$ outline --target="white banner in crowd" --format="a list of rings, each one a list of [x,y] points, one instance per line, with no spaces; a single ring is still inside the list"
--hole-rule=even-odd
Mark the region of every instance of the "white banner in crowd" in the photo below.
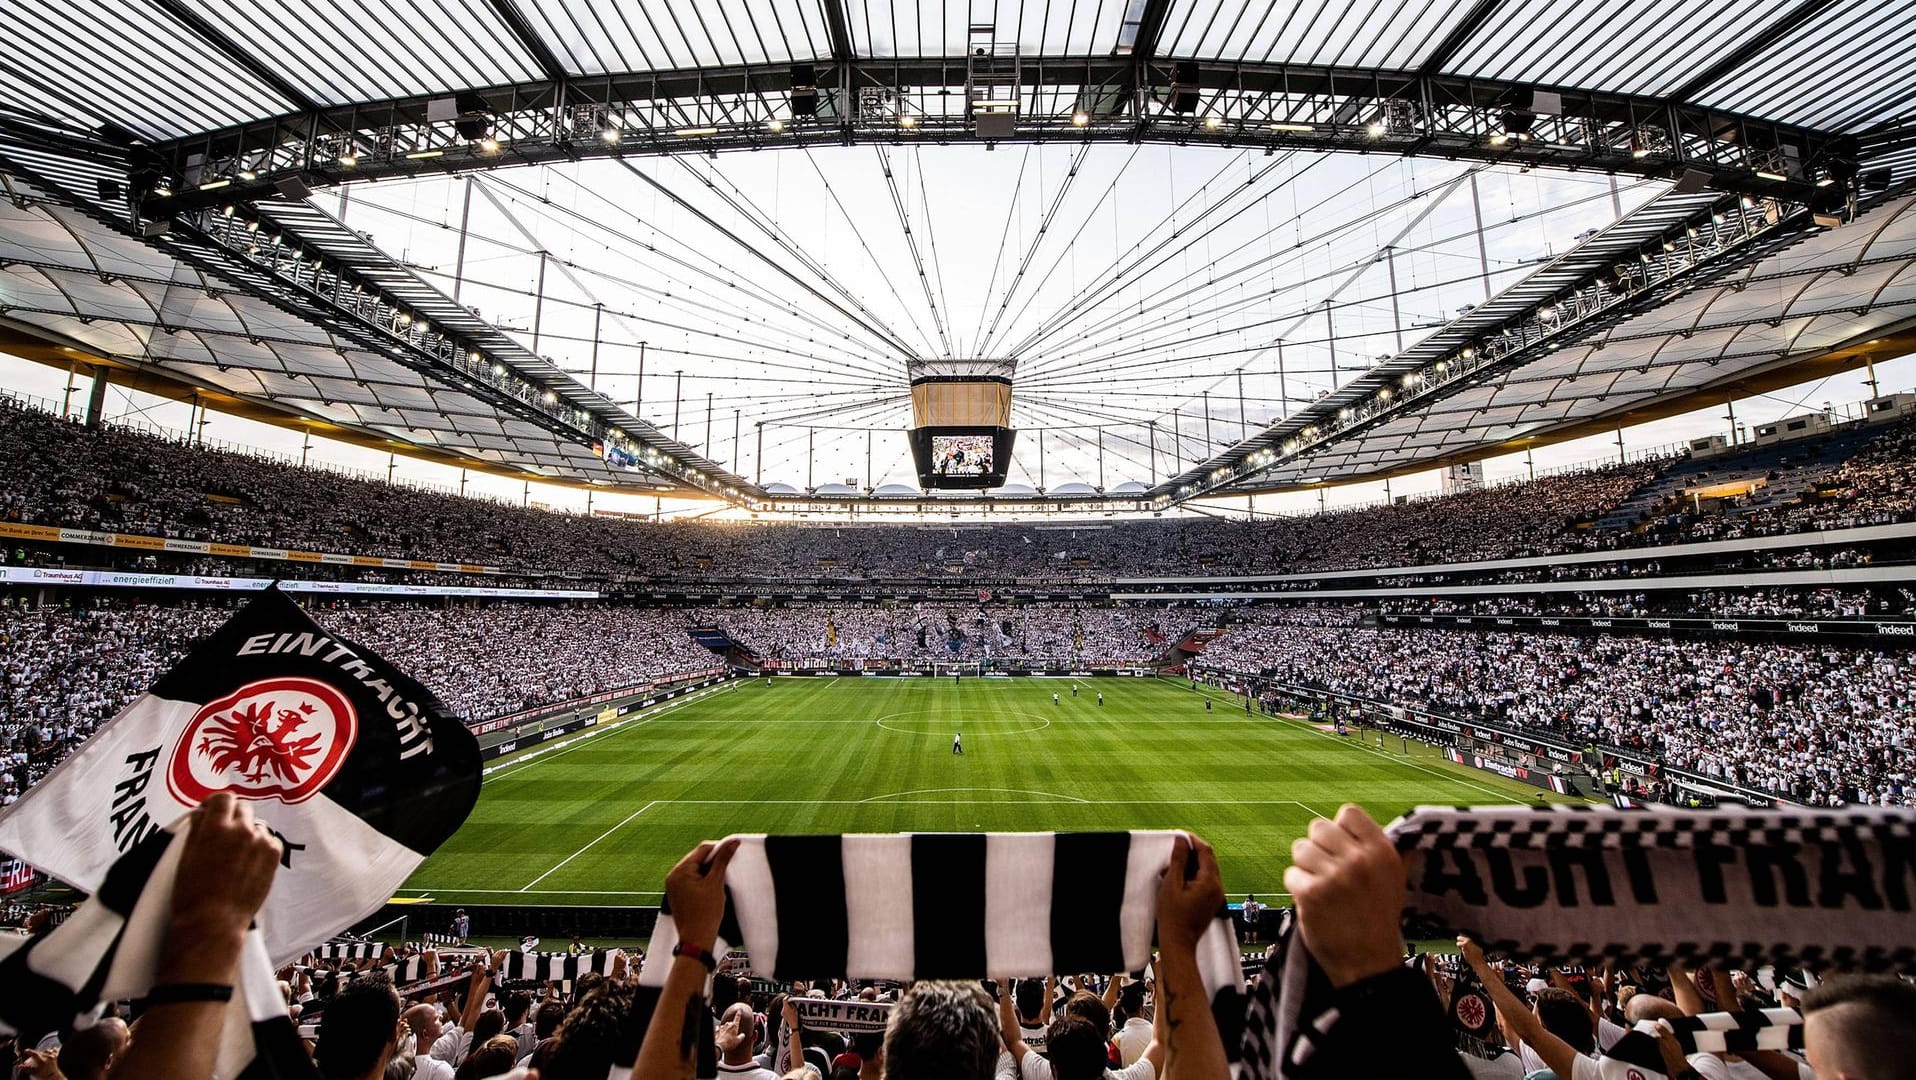
[[[798,1015],[801,1029],[819,1030],[860,1034],[883,1034],[889,1021],[892,1003],[800,997],[795,997],[789,1000]]]

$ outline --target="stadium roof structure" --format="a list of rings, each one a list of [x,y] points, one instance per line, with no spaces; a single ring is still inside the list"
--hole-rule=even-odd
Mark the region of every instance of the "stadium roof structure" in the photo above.
[[[1916,6],[1901,0],[1669,0],[1596,4],[1573,0],[1211,0],[1075,0],[919,5],[842,0],[361,0],[240,4],[204,0],[11,0],[0,75],[0,315],[14,330],[136,373],[450,459],[558,480],[709,494],[758,509],[925,505],[1155,510],[1198,498],[1400,473],[1608,426],[1907,345],[1916,316],[1916,213],[1906,192],[1916,160]],[[1030,379],[1029,410],[1077,448],[1045,484],[1043,435],[1033,482],[982,495],[930,496],[874,481],[791,491],[743,468],[736,430],[728,459],[700,440],[601,391],[595,323],[590,378],[521,328],[482,316],[448,284],[353,226],[329,195],[483,177],[491,195],[516,166],[640,184],[765,265],[792,327],[842,326],[902,384],[908,362],[954,351],[932,284],[937,238],[921,248],[893,170],[921,148],[1003,145],[1069,151],[1072,173],[1100,145],[1284,162],[1289,179],[1321,155],[1457,164],[1428,208],[1494,174],[1618,176],[1640,186],[1572,246],[1492,279],[1486,254],[1481,302],[1407,326],[1397,311],[1396,252],[1428,216],[1410,195],[1382,241],[1355,242],[1312,296],[1330,337],[1314,375],[1283,369],[1285,344],[1308,350],[1295,318],[1233,324],[1221,362],[1200,366],[1184,342],[1113,330],[1126,348],[1067,348],[1124,288],[1124,258],[1042,312],[1000,353]],[[921,349],[752,203],[718,166],[739,151],[822,152],[874,146],[924,297],[942,339]],[[1218,439],[1207,389],[1202,442],[1169,427],[1195,418],[1121,373],[1139,367],[1238,398]],[[1339,359],[1338,313],[1389,302],[1392,323]],[[1187,304],[1221,310],[1255,264],[1217,262]],[[1145,239],[1174,252],[1191,225],[1220,228],[1229,194]],[[636,167],[648,158],[679,162],[704,191],[686,191]],[[1254,423],[1243,386],[1277,376]],[[1138,472],[1105,483],[1106,448]],[[1392,283],[1365,296],[1340,292],[1360,276]],[[533,236],[542,301],[549,254]],[[933,209],[921,165],[922,233]]]

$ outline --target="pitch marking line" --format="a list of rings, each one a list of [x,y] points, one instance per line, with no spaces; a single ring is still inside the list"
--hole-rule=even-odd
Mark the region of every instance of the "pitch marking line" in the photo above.
[[[1307,722],[1294,719],[1284,720],[1322,738],[1331,739],[1341,745],[1355,747],[1373,755],[1382,757],[1400,764],[1489,794],[1503,801],[1521,805],[1531,805],[1525,801],[1505,793],[1408,760],[1400,755],[1393,755],[1363,744],[1361,736],[1355,741],[1313,728]]]
[[[859,804],[880,802],[913,795],[939,793],[974,791],[1041,795],[1050,797],[1046,801],[1061,801],[1088,804],[1091,800],[1033,789],[992,788],[976,787],[956,787],[952,788],[924,789],[885,794],[857,800]],[[914,802],[947,802],[950,800],[910,800]],[[991,802],[997,800],[972,800],[976,802]]]
[[[539,760],[558,757],[570,752],[589,740],[645,725],[661,718],[666,714],[698,701],[716,692],[726,684],[722,683],[692,694],[677,702],[658,706],[648,714],[640,714],[641,718],[621,719],[587,732],[564,739],[550,746],[531,750],[511,761],[482,770],[482,777],[491,777],[496,771],[501,778],[512,775]]]
[[[523,887],[518,891],[525,892],[607,837],[657,804],[656,800],[647,804],[607,830]]]
[[[885,721],[933,714],[936,710],[908,710],[882,715],[871,722],[883,730],[914,735],[937,735],[942,738],[942,731],[948,729],[962,729],[964,722],[953,718],[949,725],[942,727],[939,732],[926,732],[888,726]],[[1027,727],[1008,731],[986,730],[983,737],[1014,735],[1040,731],[1051,726],[1051,719],[1029,712],[1015,711],[1007,715],[1041,720],[1040,724],[1035,727]],[[941,714],[937,718],[942,721],[946,718]],[[974,723],[983,721],[974,717]],[[814,721],[819,722],[841,722],[837,721]]]

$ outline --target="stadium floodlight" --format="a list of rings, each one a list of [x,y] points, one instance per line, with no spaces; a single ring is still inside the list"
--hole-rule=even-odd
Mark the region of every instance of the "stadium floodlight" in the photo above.
[[[496,153],[500,148],[499,140],[495,137],[489,135],[477,141],[480,150],[485,153]]]
[[[1221,127],[1223,122],[1222,118],[1216,115],[1209,115],[1204,120],[1204,127],[1208,130],[1216,130]]]
[[[685,138],[693,138],[717,135],[720,130],[716,127],[705,126],[707,127],[692,127],[677,129],[673,131],[674,136]]]
[[[201,191],[211,191],[221,189],[230,186],[232,182],[231,178],[224,177],[201,183],[198,188]]]
[[[1289,122],[1274,122],[1269,125],[1271,130],[1275,132],[1300,133],[1311,133],[1316,130],[1312,124]]]
[[[1078,108],[1072,113],[1071,121],[1074,126],[1083,127],[1088,125],[1091,119],[1089,114],[1084,108]]]

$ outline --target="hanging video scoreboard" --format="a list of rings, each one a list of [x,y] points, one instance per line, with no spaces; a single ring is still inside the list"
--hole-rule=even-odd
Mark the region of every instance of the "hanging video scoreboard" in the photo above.
[[[1011,426],[1012,378],[1016,361],[972,359],[916,360],[909,365],[914,423],[908,434],[921,485],[927,489],[981,489],[1003,486],[1017,433]]]

